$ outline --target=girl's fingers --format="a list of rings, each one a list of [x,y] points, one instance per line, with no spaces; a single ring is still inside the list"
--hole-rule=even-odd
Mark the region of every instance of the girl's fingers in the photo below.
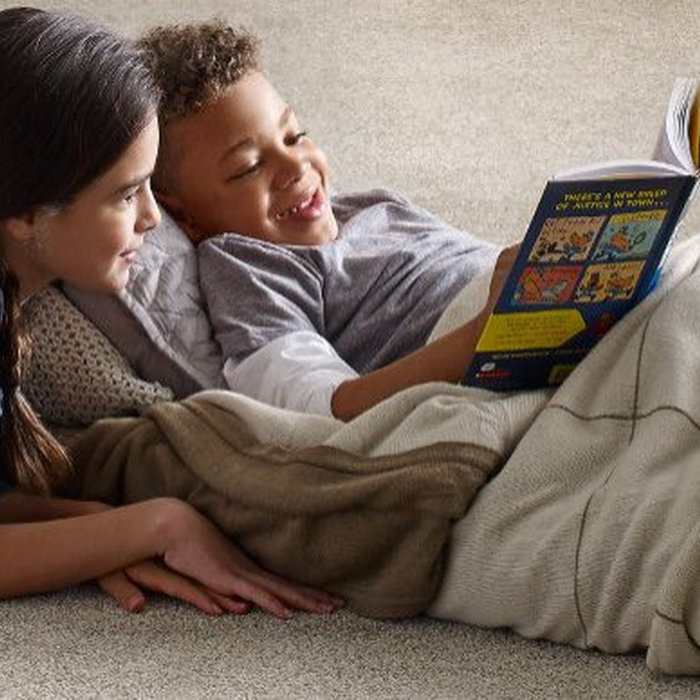
[[[107,594],[114,598],[121,607],[130,612],[138,612],[145,606],[146,599],[142,591],[120,570],[111,573],[101,577],[97,581],[101,589]]]
[[[251,611],[252,606],[250,602],[237,596],[225,596],[209,589],[208,592],[224,611],[237,615],[244,615]]]
[[[243,609],[237,599],[250,602],[278,617],[288,619],[292,614],[292,607],[313,612],[329,612],[343,604],[338,598],[305,586],[299,586],[264,571],[205,517],[183,502],[174,513],[171,533],[162,553],[164,563],[169,571],[182,573],[191,582],[195,581],[210,593],[214,591],[230,600],[229,607],[237,611]]]
[[[310,612],[325,613],[330,613],[344,605],[344,601],[337,596],[311,587],[289,582],[275,575],[260,571],[253,575],[258,582],[286,604],[298,609]]]
[[[208,588],[152,560],[148,560],[111,573],[98,579],[99,586],[125,609],[134,612],[142,609],[146,601],[142,588],[149,589],[191,604],[207,614],[218,615],[224,612],[239,615],[249,612],[253,604],[282,619],[289,619],[292,615],[292,609],[321,613],[328,613],[342,606],[343,601],[337,597],[310,587],[291,583],[280,577],[263,571],[252,562],[246,561],[244,566],[234,566],[238,571],[228,573],[229,582],[224,591]]]
[[[221,593],[240,597],[285,620],[292,616],[292,608],[310,612],[329,613],[343,605],[344,601],[338,597],[320,590],[307,586],[290,582],[279,576],[265,571],[248,559],[243,567],[237,561],[233,571],[229,571],[229,583]]]
[[[207,591],[183,576],[159,565],[152,561],[146,561],[127,567],[125,571],[128,578],[135,583],[146,588],[189,603],[206,613],[212,615],[219,615],[224,611]]]
[[[138,612],[145,606],[146,599],[142,591],[132,582],[128,578],[123,571],[117,571],[106,575],[97,580],[100,587],[105,593],[109,595],[124,609],[130,612]]]
[[[263,610],[273,615],[282,619],[288,619],[292,617],[292,610],[279,598],[265,586],[253,580],[248,580],[254,577],[247,573],[245,577],[237,576],[234,579],[231,593],[227,593],[229,598],[239,598],[251,602]]]
[[[233,577],[233,593],[280,617],[287,618],[292,616],[290,608],[319,613],[328,613],[343,606],[345,602],[337,596],[312,587],[291,582],[262,568],[236,548],[235,555],[231,559],[228,575]]]

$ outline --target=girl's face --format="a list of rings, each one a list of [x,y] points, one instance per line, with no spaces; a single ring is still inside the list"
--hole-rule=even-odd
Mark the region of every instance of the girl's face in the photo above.
[[[159,193],[159,198],[180,222],[194,241],[225,232],[234,232],[278,243],[305,245],[314,245],[333,240],[337,234],[337,225],[328,199],[328,169],[325,157],[300,126],[295,115],[262,73],[253,70],[198,112],[169,124],[164,147],[173,150],[164,160],[164,183],[173,185],[167,192]]]
[[[158,145],[158,125],[155,116],[113,166],[80,192],[74,201],[57,212],[40,211],[24,219],[25,226],[20,241],[7,251],[8,263],[20,280],[20,293],[24,297],[57,278],[91,289],[117,291],[126,285],[130,268],[143,241],[143,235],[160,221],[160,215],[150,188],[150,177],[154,167]]]

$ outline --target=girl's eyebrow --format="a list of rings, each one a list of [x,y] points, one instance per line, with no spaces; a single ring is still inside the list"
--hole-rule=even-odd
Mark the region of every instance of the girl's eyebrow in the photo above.
[[[224,161],[239,149],[250,148],[254,147],[255,143],[253,137],[246,137],[240,141],[226,148],[221,157],[220,162]],[[291,106],[287,105],[282,112],[279,122],[280,127],[284,126],[289,121],[295,112]]]
[[[114,195],[121,195],[127,192],[132,189],[139,187],[145,183],[146,181],[150,179],[153,173],[152,171],[144,175],[138,176],[120,186],[114,191]]]

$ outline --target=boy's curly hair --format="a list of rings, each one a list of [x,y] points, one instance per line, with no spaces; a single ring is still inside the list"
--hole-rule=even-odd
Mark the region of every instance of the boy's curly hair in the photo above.
[[[210,22],[156,27],[147,32],[138,42],[156,83],[162,92],[159,116],[162,127],[174,119],[197,112],[208,102],[215,98],[251,70],[259,70],[258,37],[244,29],[234,29],[221,20],[215,20]]]

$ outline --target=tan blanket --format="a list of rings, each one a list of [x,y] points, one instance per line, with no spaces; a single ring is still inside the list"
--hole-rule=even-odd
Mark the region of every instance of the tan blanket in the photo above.
[[[503,459],[499,451],[470,443],[445,442],[376,456],[376,444],[366,444],[362,455],[327,444],[297,447],[260,440],[225,400],[215,402],[203,394],[181,402],[156,404],[141,417],[98,421],[73,447],[85,497],[114,502],[132,502],[166,494],[183,498],[207,515],[262,565],[300,582],[316,585],[344,596],[352,610],[373,616],[394,617],[422,612],[438,590],[443,570],[443,559],[452,522],[464,515],[476,491]],[[387,441],[386,434],[376,439]]]

